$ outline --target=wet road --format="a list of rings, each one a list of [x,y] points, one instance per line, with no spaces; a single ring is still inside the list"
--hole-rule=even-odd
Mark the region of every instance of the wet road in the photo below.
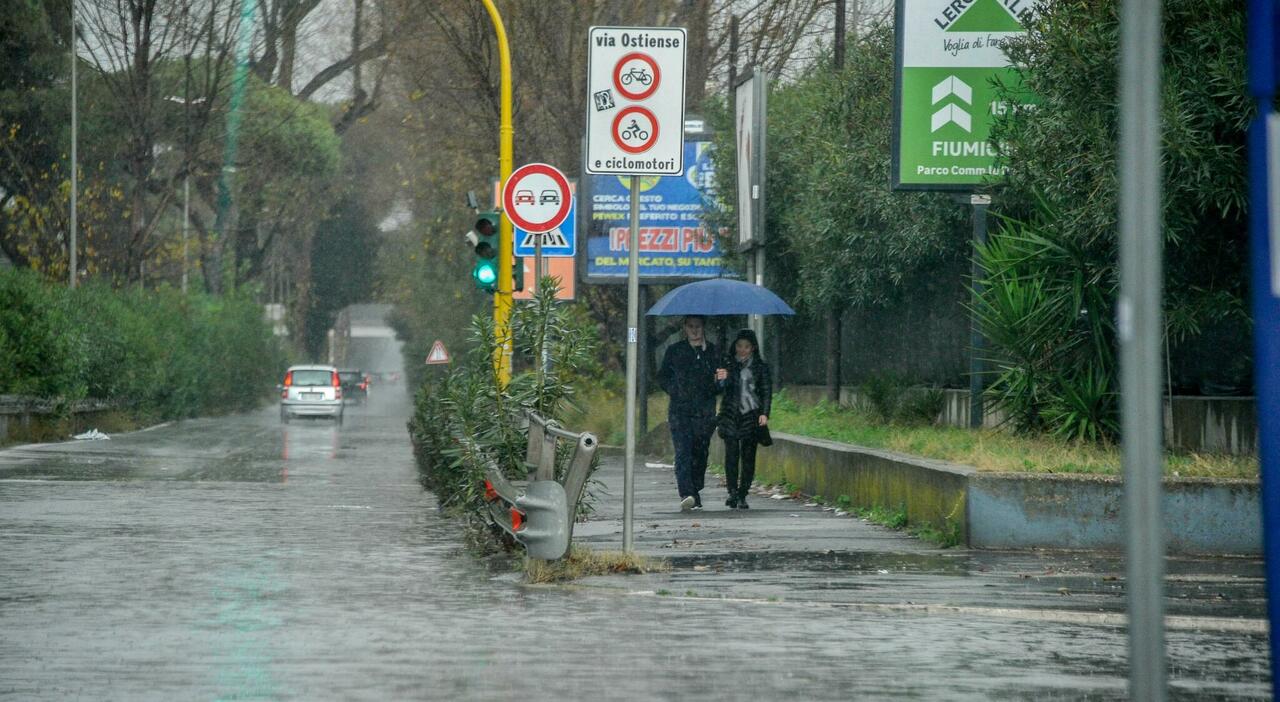
[[[696,699],[1123,699],[1125,638],[1120,626],[970,615],[963,611],[851,606],[910,598],[914,580],[904,574],[883,585],[859,577],[859,568],[919,563],[921,590],[937,589],[937,568],[927,549],[881,529],[866,532],[881,561],[850,552],[787,567],[734,565],[715,583],[712,571],[681,554],[663,592],[649,576],[566,588],[523,586],[517,573],[496,571],[463,552],[458,526],[441,518],[417,483],[404,427],[408,406],[403,397],[382,395],[371,407],[351,410],[343,427],[300,421],[282,428],[272,407],[250,415],[191,421],[99,442],[19,447],[0,452],[0,697],[8,699],[524,699],[529,700]],[[1189,628],[1169,631],[1174,698],[1266,697],[1265,633]],[[872,593],[844,599],[802,594],[832,591]],[[669,540],[660,519],[649,534],[655,542]]]

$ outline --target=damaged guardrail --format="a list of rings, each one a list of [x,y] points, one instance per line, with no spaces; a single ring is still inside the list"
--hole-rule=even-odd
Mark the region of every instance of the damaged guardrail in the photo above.
[[[555,560],[564,557],[568,552],[579,502],[582,496],[598,444],[596,437],[588,432],[576,433],[565,430],[556,421],[547,419],[532,411],[525,411],[528,427],[528,436],[525,466],[531,476],[523,490],[507,479],[497,465],[491,462],[485,470],[484,491],[490,521],[525,546],[529,557],[546,560]],[[557,442],[561,440],[572,442],[573,448],[561,477],[557,479]]]

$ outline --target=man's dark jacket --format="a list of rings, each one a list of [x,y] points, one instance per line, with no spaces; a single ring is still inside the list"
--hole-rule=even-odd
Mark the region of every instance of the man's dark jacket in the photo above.
[[[686,340],[682,340],[668,347],[658,374],[658,382],[670,398],[669,415],[707,417],[716,414],[716,399],[719,393],[719,388],[715,379],[715,371],[721,362],[717,346],[707,341],[704,349],[695,348]]]

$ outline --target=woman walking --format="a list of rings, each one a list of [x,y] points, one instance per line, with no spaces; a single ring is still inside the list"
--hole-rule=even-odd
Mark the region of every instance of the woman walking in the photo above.
[[[763,440],[765,445],[769,444],[767,424],[771,407],[772,393],[770,368],[761,357],[756,335],[751,329],[743,329],[737,334],[732,348],[733,358],[723,385],[723,393],[718,420],[718,431],[725,444],[725,464],[729,496],[725,503],[729,508],[748,509],[747,495],[754,479],[756,450]]]

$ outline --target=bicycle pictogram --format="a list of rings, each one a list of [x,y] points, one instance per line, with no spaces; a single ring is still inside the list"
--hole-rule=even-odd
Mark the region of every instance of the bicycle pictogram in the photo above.
[[[648,86],[652,81],[652,76],[642,67],[632,67],[626,73],[622,74],[620,80],[623,85],[629,85],[633,82],[638,82],[642,85]]]
[[[642,52],[631,52],[617,60],[612,71],[612,85],[621,97],[634,101],[646,100],[657,91],[662,80],[662,72],[656,60],[651,56]]]

